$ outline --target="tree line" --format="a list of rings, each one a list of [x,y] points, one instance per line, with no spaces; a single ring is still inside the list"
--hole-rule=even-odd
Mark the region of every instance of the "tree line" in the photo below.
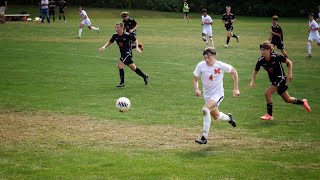
[[[254,16],[271,16],[276,14],[283,17],[298,16],[306,16],[310,12],[317,13],[317,8],[320,3],[314,0],[271,0],[267,1],[253,0],[187,0],[190,8],[190,12],[201,12],[201,9],[206,8],[210,14],[221,14],[225,12],[225,6],[228,5],[232,7],[232,12],[237,15]],[[69,5],[76,6],[81,5],[85,6],[98,7],[110,8],[133,9],[144,9],[161,11],[176,12],[181,12],[182,10],[183,0],[65,0]],[[41,0],[10,0],[9,3],[16,4],[32,5],[36,5]]]

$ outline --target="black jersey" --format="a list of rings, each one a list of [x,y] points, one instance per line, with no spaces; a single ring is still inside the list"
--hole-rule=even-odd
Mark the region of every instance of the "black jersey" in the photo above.
[[[66,2],[64,0],[60,0],[62,1],[59,1],[58,5],[59,3],[59,9],[60,11],[64,9],[66,6]]]
[[[136,40],[137,39],[133,35],[126,32],[124,32],[121,36],[116,33],[114,34],[110,40],[110,42],[112,42],[116,41],[119,47],[121,54],[121,56],[131,55],[132,57],[132,51],[131,42]]]
[[[283,40],[283,33],[281,28],[278,24],[276,27],[271,26],[272,32],[274,32],[282,35],[280,37],[275,35],[272,35],[272,40],[270,41],[275,42],[282,42]]]
[[[229,27],[233,25],[231,24],[233,24],[231,20],[234,20],[235,18],[235,17],[231,12],[228,16],[226,13],[224,15],[223,13],[222,20],[229,23],[225,24],[225,27]]]
[[[56,4],[55,1],[49,1],[49,5],[48,3],[49,7],[50,12],[51,11],[54,11],[55,9]]]
[[[281,63],[285,63],[286,62],[286,58],[280,55],[274,54],[276,53],[271,53],[270,56],[270,60],[268,61],[262,56],[259,58],[255,68],[256,71],[259,71],[261,66],[267,71],[270,81],[271,82],[277,82],[281,80],[286,79],[286,76],[283,67]]]
[[[127,32],[129,32],[129,30],[134,28],[137,24],[137,23],[133,18],[129,18],[126,22],[126,20],[123,20],[124,25],[126,33]]]

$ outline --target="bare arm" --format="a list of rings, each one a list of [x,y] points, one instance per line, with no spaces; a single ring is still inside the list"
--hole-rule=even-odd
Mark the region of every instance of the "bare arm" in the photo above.
[[[98,50],[101,52],[103,52],[105,49],[106,48],[112,44],[113,43],[109,41]]]
[[[232,76],[234,81],[234,85],[233,96],[236,97],[240,94],[238,83],[238,74],[235,68],[232,68],[231,72],[231,76]]]
[[[201,90],[200,92],[198,81],[198,77],[196,76],[194,76],[193,80],[193,84],[195,92],[195,94],[198,98],[201,94]]]
[[[129,30],[130,33],[134,32],[138,27],[138,24],[136,24],[136,25],[133,29]]]
[[[288,73],[287,78],[290,83],[292,80],[292,61],[287,58],[285,62],[287,65],[288,69]]]
[[[255,82],[254,84],[258,71],[254,70],[251,80],[250,85],[250,89],[254,88],[255,86]]]
[[[142,52],[140,48],[138,46],[138,40],[137,39],[135,40],[136,50],[139,54],[140,53]]]

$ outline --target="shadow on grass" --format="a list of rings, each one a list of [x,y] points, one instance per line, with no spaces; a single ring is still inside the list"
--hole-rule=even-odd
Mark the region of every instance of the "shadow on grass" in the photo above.
[[[206,146],[208,147],[200,148],[197,150],[191,151],[184,153],[179,154],[185,158],[188,158],[189,159],[205,157],[210,156],[214,156],[215,154],[215,148],[214,146],[210,146],[204,145],[202,146]]]

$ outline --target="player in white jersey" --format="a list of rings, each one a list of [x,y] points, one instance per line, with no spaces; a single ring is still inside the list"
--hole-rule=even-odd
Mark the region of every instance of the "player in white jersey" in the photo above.
[[[318,45],[319,47],[320,45],[320,38],[318,30],[319,30],[319,26],[317,22],[314,19],[314,15],[313,13],[309,13],[309,23],[308,21],[309,26],[307,30],[309,33],[309,35],[307,44],[308,54],[307,58],[311,58],[312,57],[311,53],[312,49],[311,45],[312,41],[315,41]]]
[[[206,144],[207,142],[211,121],[210,113],[215,120],[220,120],[227,121],[234,127],[236,127],[236,124],[231,113],[225,114],[223,112],[219,112],[218,108],[224,97],[223,79],[224,73],[230,73],[233,78],[234,82],[234,87],[233,94],[236,98],[240,93],[238,86],[238,75],[236,69],[230,65],[220,61],[216,60],[216,52],[214,48],[208,47],[203,51],[204,60],[199,63],[196,67],[194,73],[193,84],[196,96],[198,97],[201,95],[201,91],[199,88],[198,80],[200,76],[202,81],[203,89],[203,95],[205,100],[205,104],[202,109],[204,122],[203,123],[203,133],[201,138],[194,140],[200,144]]]
[[[81,38],[82,30],[82,29],[85,25],[89,27],[88,28],[91,30],[94,30],[100,32],[100,29],[93,26],[91,26],[91,22],[87,14],[80,5],[79,7],[79,10],[81,18],[82,19],[80,24],[79,33],[76,37],[79,38]]]
[[[206,47],[208,47],[208,43],[207,36],[211,43],[211,45],[214,49],[214,44],[212,36],[212,19],[208,14],[206,9],[202,9],[202,14],[203,12],[201,25],[203,26],[202,37],[203,41],[207,42],[206,43]]]

